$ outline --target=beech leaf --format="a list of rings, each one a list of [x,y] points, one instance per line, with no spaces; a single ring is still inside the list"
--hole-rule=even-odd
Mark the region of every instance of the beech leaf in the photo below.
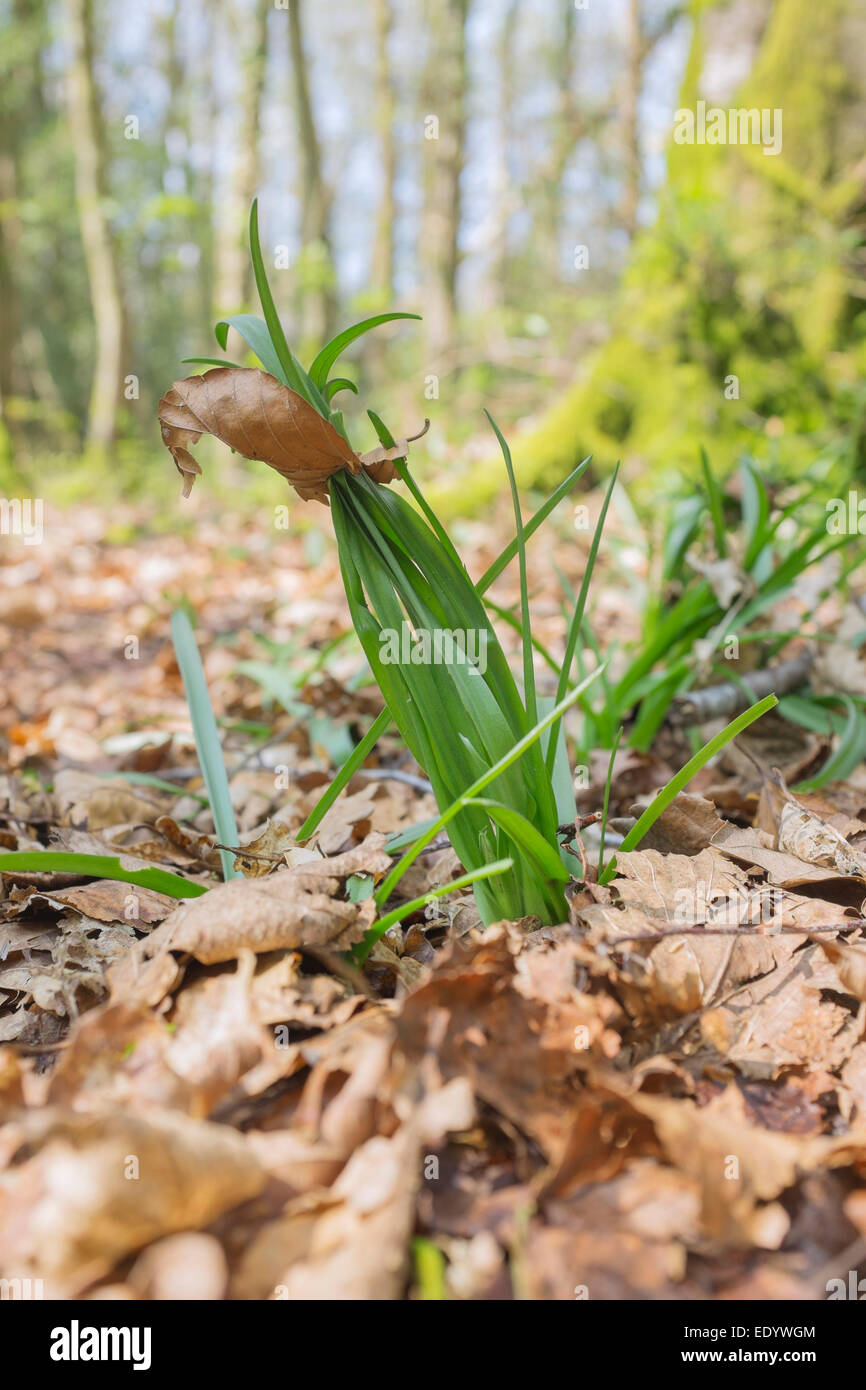
[[[281,473],[303,498],[327,502],[327,480],[342,467],[355,474],[362,472],[362,462],[333,424],[323,418],[305,399],[260,369],[225,367],[177,381],[159,403],[158,412],[164,442],[184,478],[184,496],[188,496],[200,467],[189,450],[205,434],[210,434],[250,460],[263,461]]]

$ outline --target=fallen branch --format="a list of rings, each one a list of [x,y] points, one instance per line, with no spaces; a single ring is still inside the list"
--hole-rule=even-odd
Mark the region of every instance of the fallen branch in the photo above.
[[[760,671],[754,671],[743,677],[741,683],[727,682],[674,697],[668,715],[668,722],[677,727],[704,723],[715,718],[728,718],[749,706],[752,702],[772,693],[780,696],[793,692],[806,683],[814,660],[814,652],[809,648],[805,648],[794,658]]]

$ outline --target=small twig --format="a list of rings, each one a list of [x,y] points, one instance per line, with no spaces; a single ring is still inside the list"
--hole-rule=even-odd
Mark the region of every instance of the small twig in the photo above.
[[[805,648],[798,656],[788,661],[769,666],[766,670],[751,672],[742,678],[742,683],[727,682],[674,697],[668,713],[668,722],[675,727],[703,723],[716,718],[728,718],[746,709],[751,699],[758,700],[770,694],[784,695],[796,690],[806,683],[814,660],[812,648]]]
[[[562,847],[569,853],[580,859],[583,883],[589,882],[589,870],[586,852],[580,831],[596,823],[601,819],[601,812],[594,812],[588,815],[577,818],[574,822],[559,826],[557,833],[567,835]],[[575,851],[574,845],[575,839],[578,847]]]

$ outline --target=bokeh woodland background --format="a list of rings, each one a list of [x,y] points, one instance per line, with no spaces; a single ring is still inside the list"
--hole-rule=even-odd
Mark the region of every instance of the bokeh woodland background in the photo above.
[[[548,483],[591,449],[603,471],[620,455],[639,503],[688,480],[704,443],[723,474],[744,450],[786,478],[816,469],[848,475],[864,466],[866,10],[860,0],[690,0],[429,0],[221,0],[60,0],[2,0],[0,208],[0,487],[72,499],[95,488],[167,499],[177,483],[161,454],[154,407],[188,355],[219,355],[212,324],[223,315],[256,308],[246,247],[247,210],[258,193],[266,261],[291,344],[306,360],[332,331],[367,314],[397,307],[422,313],[423,325],[395,325],[352,350],[360,397],[343,396],[363,448],[375,442],[361,408],[372,404],[402,433],[433,417],[427,457],[463,507],[477,506],[503,484],[481,407],[510,431],[523,484]],[[674,145],[674,111],[697,101],[783,111],[783,151],[769,158],[757,146]],[[230,338],[227,357],[242,361],[243,344]]]

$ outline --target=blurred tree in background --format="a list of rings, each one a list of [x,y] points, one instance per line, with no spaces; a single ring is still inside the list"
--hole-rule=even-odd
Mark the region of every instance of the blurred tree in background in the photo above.
[[[803,472],[822,454],[862,471],[866,455],[866,288],[863,234],[866,209],[866,158],[862,138],[866,116],[866,11],[832,0],[817,23],[808,0],[742,0],[733,7],[697,6],[680,105],[692,109],[702,97],[715,106],[783,111],[783,143],[778,156],[765,156],[757,145],[670,145],[656,222],[639,237],[622,287],[613,332],[584,375],[519,447],[524,483],[558,475],[592,449],[605,459],[622,454],[653,489],[687,465],[695,463],[694,443],[704,441],[724,467],[745,448],[768,464],[782,458],[786,472]]]
[[[627,477],[654,488],[692,467],[703,442],[723,469],[744,449],[790,473],[824,460],[863,469],[865,16],[857,0],[827,0],[819,15],[803,0],[617,0],[584,8],[561,0],[365,0],[319,7],[310,0],[145,0],[133,9],[115,0],[0,0],[5,35],[0,54],[0,305],[0,476],[5,482],[105,459],[133,487],[158,453],[154,405],[186,355],[219,355],[211,333],[216,318],[255,308],[245,246],[246,211],[258,192],[268,267],[290,339],[307,356],[334,326],[388,306],[421,311],[425,325],[391,329],[360,358],[361,389],[398,422],[433,415],[430,449],[461,499],[483,499],[502,484],[481,421],[484,404],[512,431],[522,481],[549,480],[591,449],[604,469],[621,455]],[[698,102],[783,110],[783,150],[770,158],[754,145],[677,145],[672,138],[675,110]],[[243,360],[234,334],[226,355]]]

